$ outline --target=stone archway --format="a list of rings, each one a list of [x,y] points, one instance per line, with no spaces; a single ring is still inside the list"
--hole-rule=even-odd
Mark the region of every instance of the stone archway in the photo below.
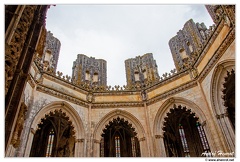
[[[222,145],[226,147],[226,152],[234,152],[235,150],[235,96],[235,60],[226,60],[217,64],[213,72],[211,83],[210,91],[211,93],[211,102],[213,109],[214,114],[216,117],[217,121],[222,133]]]
[[[226,107],[226,111],[229,119],[231,123],[234,130],[235,132],[235,71],[232,69],[231,71],[227,71],[227,76],[225,77],[225,81],[223,85],[224,88],[222,92],[223,92],[223,94],[224,106]]]
[[[65,127],[65,131],[60,131],[64,129],[60,129],[55,128],[53,129],[54,133],[59,132],[66,135],[61,136],[64,138],[60,138],[57,140],[65,140],[65,145],[68,145],[69,145],[70,140],[72,142],[74,137],[74,150],[72,154],[75,157],[82,157],[86,156],[86,150],[84,149],[85,137],[85,131],[82,121],[80,117],[76,111],[71,105],[66,102],[62,101],[57,101],[59,102],[54,102],[49,104],[40,110],[36,115],[31,125],[31,131],[29,135],[26,147],[25,156],[30,156],[30,152],[32,147],[34,147],[34,137],[37,133],[41,134],[42,133],[37,131],[40,129],[44,129],[49,133],[44,136],[48,136],[52,129],[51,128],[56,126]],[[54,115],[56,118],[56,113],[60,115],[62,120],[58,120],[54,119]],[[67,143],[67,138],[64,137],[66,137],[68,132],[70,133],[70,137],[68,140],[68,144]],[[60,151],[62,151],[60,147],[61,147],[61,143],[59,146]],[[57,121],[63,121],[58,124]],[[34,154],[31,153],[33,157]],[[40,155],[43,156],[43,153]],[[54,155],[57,156],[57,154]]]
[[[100,146],[101,141],[103,132],[108,124],[115,119],[119,118],[120,119],[124,119],[124,121],[128,121],[127,122],[130,127],[130,129],[133,128],[136,133],[135,137],[137,138],[139,142],[140,152],[139,154],[143,157],[149,156],[149,151],[145,135],[145,131],[142,125],[138,119],[127,111],[117,109],[117,110],[112,111],[105,115],[97,124],[93,133],[93,156],[95,157],[99,157],[101,152],[100,151],[101,147]]]
[[[166,119],[170,116],[168,116],[171,112],[173,108],[178,106],[181,105],[181,108],[185,108],[189,109],[191,113],[189,114],[196,114],[198,118],[198,121],[202,126],[206,135],[206,138],[210,140],[211,136],[207,123],[206,125],[206,117],[203,111],[193,102],[189,100],[183,98],[177,97],[173,97],[168,99],[161,105],[161,106],[156,114],[154,121],[153,128],[153,133],[155,136],[154,142],[155,152],[155,156],[161,157],[165,157],[169,156],[169,154],[165,147],[166,143],[165,138],[165,130],[163,129],[166,125]],[[209,141],[210,148],[214,147],[214,146],[213,142]]]
[[[201,125],[198,120],[198,119],[192,111],[184,106],[179,105],[177,106],[174,104],[173,106],[167,114],[167,117],[164,118],[163,131],[164,131],[163,135],[166,154],[169,157],[199,157],[203,155],[203,153],[211,152],[210,151],[210,149],[207,138],[203,129]]]
[[[75,141],[76,141],[75,136],[75,131],[71,121],[70,121],[68,116],[60,109],[45,115],[44,118],[42,118],[40,123],[38,124],[38,128],[34,136],[30,156],[33,157],[73,157],[74,155]]]
[[[102,135],[101,144],[100,142],[101,151],[100,153],[101,157],[140,157],[141,155],[140,150],[139,141],[136,135],[138,135],[137,134],[134,127],[131,126],[133,125],[123,118],[117,117],[108,123],[103,131]]]

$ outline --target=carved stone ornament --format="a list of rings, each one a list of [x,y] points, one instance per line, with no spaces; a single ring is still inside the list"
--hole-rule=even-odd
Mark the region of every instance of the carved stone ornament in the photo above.
[[[13,135],[11,142],[11,143],[15,149],[16,148],[20,145],[21,140],[20,142],[21,132],[22,134],[22,132],[25,119],[25,116],[27,111],[27,107],[24,102],[23,104],[22,102],[20,109],[19,115],[18,116],[17,123],[16,123]]]
[[[86,96],[88,97],[86,98],[89,103],[95,102],[94,101],[94,97],[92,93],[90,93]]]

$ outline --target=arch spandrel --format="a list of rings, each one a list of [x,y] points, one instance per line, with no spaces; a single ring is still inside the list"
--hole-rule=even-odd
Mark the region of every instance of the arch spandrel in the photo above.
[[[123,118],[128,121],[128,122],[132,124],[132,127],[136,129],[137,135],[137,136],[139,139],[145,137],[145,131],[142,125],[138,119],[135,116],[128,112],[124,110],[116,109],[118,110],[114,110],[108,113],[99,121],[94,130],[93,134],[93,138],[100,141],[101,139],[101,135],[103,132],[103,130],[106,126],[111,121],[115,118],[120,117],[118,118]]]

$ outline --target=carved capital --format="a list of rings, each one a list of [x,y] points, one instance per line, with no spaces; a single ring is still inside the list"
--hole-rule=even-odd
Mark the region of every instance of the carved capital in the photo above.
[[[193,79],[197,78],[198,74],[198,70],[196,68],[192,68],[190,71],[190,75],[192,79]]]
[[[143,141],[147,140],[145,139],[147,138],[143,137],[139,139],[140,142]]]
[[[155,138],[158,139],[163,138],[163,135],[155,135]]]
[[[203,121],[201,125],[202,125],[202,127],[206,125],[206,121]]]
[[[32,127],[31,129],[31,133],[34,135],[36,132]]]
[[[100,141],[96,139],[93,139],[93,142],[96,143],[100,144]]]
[[[75,142],[76,143],[84,142],[84,139],[76,139]]]
[[[94,102],[94,95],[92,93],[88,93],[87,97],[86,95],[86,100],[90,103]]]

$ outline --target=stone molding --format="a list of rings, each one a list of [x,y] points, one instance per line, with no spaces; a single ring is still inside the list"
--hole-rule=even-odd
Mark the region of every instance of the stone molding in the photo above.
[[[191,88],[197,86],[197,81],[195,80],[193,81],[191,81],[183,85],[168,91],[160,94],[152,98],[147,101],[147,105],[150,105],[159,101],[173,95],[177,93],[179,93],[186,90]]]
[[[80,105],[87,108],[88,106],[88,104],[84,101],[80,99],[74,97],[63,93],[56,90],[50,88],[43,85],[39,85],[41,84],[37,85],[37,86],[36,90],[41,92],[46,93],[53,96],[69,101],[78,105]]]
[[[205,78],[208,73],[213,67],[221,57],[224,53],[234,40],[235,38],[235,29],[232,29],[226,37],[220,46],[215,53],[213,57],[209,60],[208,64],[204,67],[203,71],[201,72],[199,76],[199,80],[201,81]]]

